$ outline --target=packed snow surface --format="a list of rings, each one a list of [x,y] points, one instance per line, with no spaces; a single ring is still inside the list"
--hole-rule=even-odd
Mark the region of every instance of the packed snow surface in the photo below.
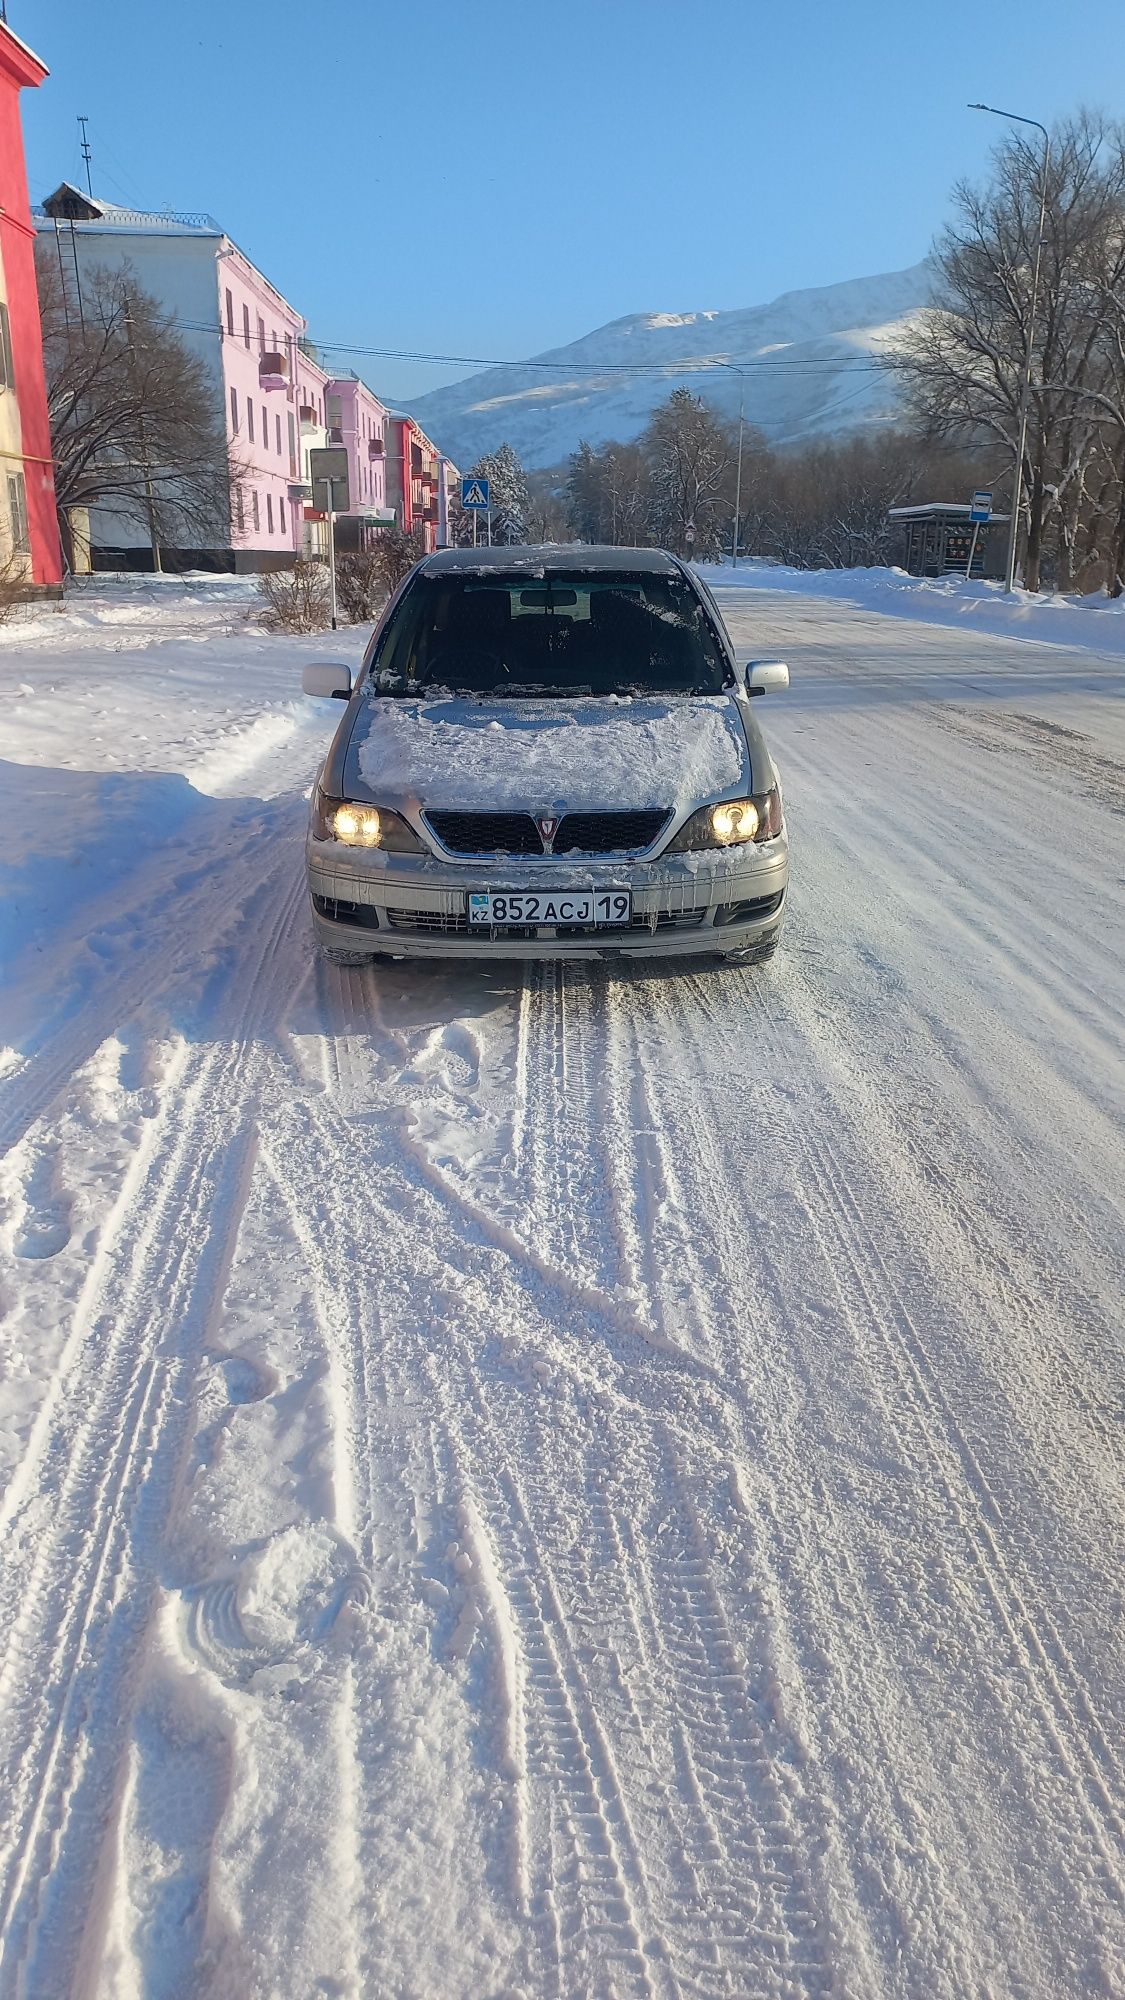
[[[243,584],[105,586],[0,633],[5,843],[0,853],[0,1993],[32,2000],[343,1995],[358,2000],[688,2000],[1085,2000],[1125,1993],[1122,1251],[1125,1240],[1125,701],[1116,620],[1058,609],[1060,641],[1026,635],[1020,602],[948,626],[872,608],[865,582],[761,584],[719,590],[741,651],[789,658],[794,686],[762,712],[785,778],[795,872],[790,925],[773,968],[329,964],[313,955],[301,873],[306,795],[340,710],[296,692],[323,640],[268,638],[246,623]]]
[[[746,742],[734,697],[571,700],[468,699],[446,695],[419,702],[371,698],[351,742],[364,781],[375,800],[408,800],[453,809],[512,808],[602,809],[673,806],[677,808],[728,792],[746,779],[748,764]]]

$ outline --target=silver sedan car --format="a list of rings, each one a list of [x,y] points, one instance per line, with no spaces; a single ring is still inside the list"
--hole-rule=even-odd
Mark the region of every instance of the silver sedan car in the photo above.
[[[422,560],[392,599],[368,647],[354,687],[346,666],[314,665],[304,669],[305,692],[347,701],[313,794],[307,845],[308,879],[317,939],[331,952],[353,955],[584,958],[712,953],[747,960],[767,959],[777,946],[788,892],[788,846],[780,782],[757,720],[757,695],[789,685],[784,663],[738,661],[710,593],[690,569],[662,550],[524,548],[445,551]]]

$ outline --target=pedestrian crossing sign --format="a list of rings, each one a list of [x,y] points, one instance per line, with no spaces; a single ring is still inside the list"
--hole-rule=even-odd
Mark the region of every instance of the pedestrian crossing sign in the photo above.
[[[488,479],[481,477],[465,477],[461,483],[461,504],[463,509],[488,509],[490,505],[490,488]]]

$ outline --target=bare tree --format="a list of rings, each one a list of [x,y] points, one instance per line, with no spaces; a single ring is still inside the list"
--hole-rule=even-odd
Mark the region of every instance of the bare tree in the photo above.
[[[229,540],[230,493],[240,468],[229,460],[223,415],[204,367],[155,300],[137,284],[128,266],[95,269],[83,275],[81,298],[45,254],[37,260],[57,504],[65,550],[72,556],[69,516],[75,508],[103,507],[148,530],[156,552],[164,542],[203,545]]]
[[[426,553],[424,529],[418,525],[408,532],[397,525],[380,529],[371,551],[377,574],[387,595],[393,592]]]
[[[528,509],[526,523],[528,539],[534,543],[563,543],[570,540],[572,531],[565,488],[557,472],[540,470],[528,473]]]
[[[993,442],[1012,465],[1016,453],[1021,386],[1031,353],[1032,389],[1024,468],[1027,532],[1025,582],[1032,591],[1040,586],[1046,533],[1052,516],[1061,540],[1076,543],[1088,475],[1100,452],[1091,394],[1099,389],[1106,365],[1104,303],[1092,278],[1105,244],[1120,228],[1125,196],[1125,155],[1118,130],[1096,116],[1080,113],[1052,133],[1038,308],[1033,329],[1029,303],[1039,224],[1042,163],[1038,146],[1012,134],[994,152],[992,179],[983,189],[960,183],[954,192],[955,216],[934,250],[938,275],[934,307],[921,316],[891,360],[906,388],[915,417],[930,439]]]

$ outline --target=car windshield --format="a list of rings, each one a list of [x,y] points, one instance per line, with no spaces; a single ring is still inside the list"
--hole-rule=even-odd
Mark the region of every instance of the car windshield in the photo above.
[[[563,573],[421,573],[407,589],[380,640],[369,684],[374,692],[399,696],[434,687],[460,694],[559,696],[571,695],[718,694],[730,679],[728,664],[714,626],[689,581],[673,572],[575,571]]]

